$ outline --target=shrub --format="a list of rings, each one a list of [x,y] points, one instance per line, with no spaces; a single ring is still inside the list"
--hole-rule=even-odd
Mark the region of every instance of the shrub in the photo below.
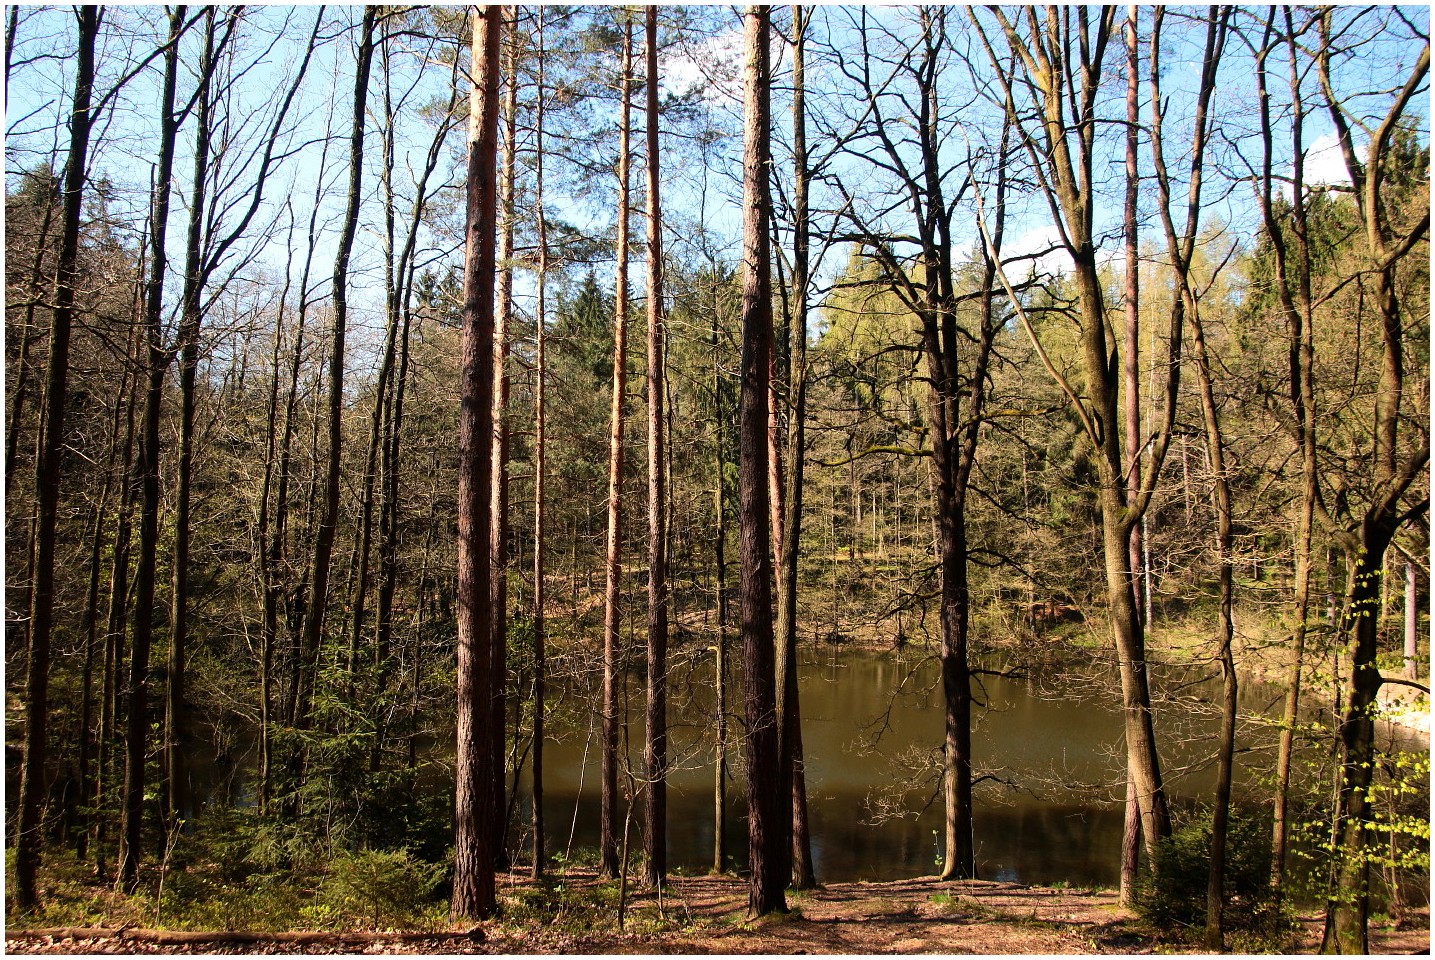
[[[1176,830],[1170,838],[1162,842],[1138,891],[1138,910],[1149,920],[1162,927],[1201,929],[1205,926],[1210,855],[1211,828],[1209,811],[1203,811],[1196,819]],[[1280,917],[1276,899],[1269,885],[1270,855],[1269,822],[1240,816],[1233,810],[1226,841],[1225,906],[1224,923],[1228,932],[1249,932],[1267,936],[1275,936],[1286,926]]]
[[[386,927],[407,928],[426,925],[432,920],[433,892],[444,877],[444,867],[419,860],[406,851],[363,850],[340,854],[331,864],[319,891],[316,906],[330,910],[342,922],[379,930]]]

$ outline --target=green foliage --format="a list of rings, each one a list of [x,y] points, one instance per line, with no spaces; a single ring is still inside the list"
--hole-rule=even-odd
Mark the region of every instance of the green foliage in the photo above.
[[[287,929],[415,928],[430,925],[437,914],[434,893],[444,879],[450,852],[442,846],[430,862],[403,848],[332,852],[301,827],[281,817],[263,817],[251,812],[216,807],[196,820],[193,831],[179,839],[163,882],[157,921],[167,927],[210,930]],[[399,837],[422,804],[394,806],[403,812],[390,831]]]
[[[612,925],[615,921],[619,898],[619,887],[616,881],[581,887],[571,885],[558,877],[547,875],[528,887],[517,888],[504,902],[503,915],[506,922],[522,926],[538,926],[574,932],[579,932]]]
[[[1352,902],[1363,891],[1346,889],[1330,891],[1321,885],[1324,877],[1337,874],[1332,865],[1337,857],[1358,857],[1385,886],[1368,891],[1378,901],[1397,898],[1391,886],[1400,882],[1428,886],[1430,859],[1430,758],[1427,753],[1399,752],[1378,752],[1374,758],[1375,774],[1367,793],[1370,818],[1363,845],[1353,851],[1335,842],[1328,810],[1318,809],[1313,816],[1299,822],[1295,855],[1309,866],[1310,894]]]
[[[1202,813],[1161,843],[1149,871],[1138,887],[1137,908],[1147,919],[1162,928],[1200,930],[1206,922],[1207,890],[1210,862],[1211,823],[1209,810]],[[1246,817],[1233,810],[1226,839],[1225,900],[1224,924],[1228,932],[1242,932],[1267,937],[1280,935],[1286,925],[1269,884],[1270,854],[1269,820],[1260,816]]]
[[[330,865],[319,890],[316,905],[329,911],[327,916],[343,926],[362,926],[376,930],[430,925],[435,913],[434,891],[444,879],[445,867],[419,860],[406,851],[363,850],[339,855]]]

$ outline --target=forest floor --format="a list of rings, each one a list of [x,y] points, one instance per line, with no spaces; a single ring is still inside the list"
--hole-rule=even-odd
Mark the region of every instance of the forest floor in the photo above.
[[[790,913],[751,922],[746,919],[746,883],[734,877],[674,877],[665,889],[661,908],[652,892],[635,889],[628,900],[626,931],[619,932],[614,924],[615,884],[599,884],[591,871],[576,870],[541,887],[515,875],[499,876],[503,917],[481,925],[481,933],[455,939],[452,934],[381,934],[362,940],[294,935],[192,936],[191,942],[166,942],[166,936],[150,931],[57,930],[28,935],[7,931],[7,954],[138,954],[142,953],[319,954],[984,954],[988,955],[1198,953],[1202,950],[1119,909],[1113,891],[1055,889],[996,882],[943,882],[930,878],[877,883],[837,883],[809,893],[789,894]],[[1371,948],[1374,953],[1406,954],[1430,951],[1431,939],[1428,911],[1409,914],[1401,928],[1371,924]],[[1304,915],[1285,942],[1230,943],[1235,952],[1314,953],[1319,944],[1320,923],[1316,915]]]

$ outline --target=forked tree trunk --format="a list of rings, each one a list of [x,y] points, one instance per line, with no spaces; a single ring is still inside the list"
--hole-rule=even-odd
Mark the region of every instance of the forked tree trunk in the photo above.
[[[1322,952],[1368,953],[1369,884],[1374,803],[1370,794],[1376,765],[1374,704],[1384,681],[1377,664],[1378,616],[1387,549],[1400,526],[1429,511],[1428,493],[1407,504],[1406,495],[1426,472],[1429,461],[1429,434],[1419,437],[1416,451],[1403,455],[1398,440],[1404,412],[1404,321],[1396,280],[1397,268],[1429,228],[1429,212],[1402,237],[1387,219],[1381,185],[1391,139],[1407,109],[1425,85],[1431,61],[1428,41],[1381,122],[1369,139],[1364,158],[1357,158],[1352,126],[1358,123],[1333,90],[1331,71],[1335,44],[1332,9],[1322,7],[1317,16],[1319,43],[1315,59],[1320,84],[1356,199],[1357,222],[1363,233],[1367,260],[1377,264],[1372,291],[1381,335],[1381,371],[1374,407],[1371,502],[1348,546],[1354,564],[1342,632],[1350,654],[1350,691],[1341,721],[1342,767],[1332,840],[1337,861],[1327,904]]]
[[[1123,215],[1123,227],[1125,254],[1124,272],[1125,355],[1123,359],[1123,376],[1126,452],[1130,482],[1139,489],[1141,482],[1141,456],[1142,440],[1140,398],[1140,313],[1138,203],[1140,187],[1138,153],[1140,75],[1136,4],[1127,7],[1125,30],[1127,73],[1125,159],[1126,184]],[[1122,905],[1129,908],[1134,905],[1140,843],[1139,808],[1134,787],[1128,775],[1118,897]],[[1141,589],[1142,530],[1139,524],[1132,527],[1129,550],[1131,569],[1136,575],[1138,595]]]

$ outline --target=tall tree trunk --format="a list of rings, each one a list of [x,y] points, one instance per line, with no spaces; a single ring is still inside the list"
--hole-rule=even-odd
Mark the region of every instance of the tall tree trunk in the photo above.
[[[1397,266],[1429,228],[1429,212],[1402,237],[1387,218],[1381,187],[1391,139],[1407,108],[1425,86],[1430,66],[1429,40],[1377,129],[1369,137],[1364,158],[1357,158],[1352,126],[1357,123],[1334,91],[1331,76],[1334,39],[1333,10],[1322,7],[1317,20],[1319,42],[1315,59],[1320,85],[1352,185],[1367,259],[1377,265],[1372,292],[1381,335],[1381,370],[1374,408],[1370,505],[1360,518],[1352,553],[1353,568],[1342,631],[1350,652],[1350,688],[1340,728],[1343,756],[1333,835],[1337,864],[1328,898],[1322,952],[1368,953],[1370,845],[1374,806],[1370,794],[1376,762],[1373,712],[1383,678],[1377,664],[1378,617],[1386,551],[1399,527],[1429,510],[1429,493],[1407,505],[1405,496],[1426,472],[1429,461],[1429,438],[1426,432],[1415,452],[1403,457],[1398,442],[1404,395],[1404,323],[1396,280]]]
[[[1218,952],[1224,949],[1226,847],[1230,810],[1238,694],[1232,646],[1234,638],[1233,525],[1231,488],[1226,467],[1224,442],[1197,288],[1191,273],[1199,233],[1208,113],[1224,48],[1230,8],[1212,7],[1207,23],[1206,42],[1191,145],[1184,232],[1178,235],[1171,214],[1171,183],[1165,160],[1160,56],[1164,10],[1154,13],[1151,44],[1151,93],[1153,108],[1150,132],[1154,171],[1160,199],[1159,212],[1166,239],[1176,295],[1192,328],[1194,358],[1207,450],[1214,488],[1217,531],[1215,547],[1219,596],[1218,659],[1222,675],[1222,725],[1218,743],[1218,770],[1214,801],[1208,877],[1205,947]]]
[[[714,543],[717,642],[715,650],[714,681],[716,687],[713,873],[721,874],[725,870],[726,860],[727,710],[728,639],[727,634],[728,609],[727,594],[725,465],[725,420],[719,346],[719,293],[714,299],[710,336],[710,343],[713,368],[713,390],[715,437],[714,502],[716,535]],[[713,278],[715,293],[720,282],[715,273]]]
[[[1218,744],[1218,770],[1212,819],[1205,942],[1206,949],[1219,952],[1225,950],[1223,921],[1225,904],[1226,844],[1230,811],[1238,700],[1238,690],[1232,646],[1234,637],[1233,528],[1232,495],[1226,467],[1223,435],[1213,389],[1204,331],[1194,293],[1188,289],[1186,294],[1190,299],[1188,315],[1192,325],[1197,377],[1214,483],[1217,515],[1216,547],[1219,598],[1218,659],[1222,677],[1222,721]]]
[[[782,781],[776,706],[769,506],[767,502],[767,455],[768,347],[773,337],[768,227],[770,212],[767,180],[770,163],[769,62],[769,8],[753,5],[745,11],[742,347],[742,372],[739,432],[742,633],[744,646],[744,710],[746,722],[744,745],[748,774],[749,916],[786,911],[785,888],[790,875],[790,786]]]
[[[164,347],[162,329],[163,293],[168,264],[165,247],[170,200],[175,137],[178,124],[174,103],[179,60],[179,42],[186,8],[177,6],[170,14],[170,46],[166,53],[161,107],[160,138],[150,230],[150,271],[145,293],[144,338],[145,399],[141,422],[137,467],[141,497],[139,553],[134,585],[135,593],[127,703],[124,788],[121,816],[118,884],[126,894],[135,891],[138,879],[146,771],[146,747],[150,722],[148,698],[149,660],[153,637],[160,502],[160,420],[165,372],[171,358]]]
[[[1126,185],[1123,216],[1125,257],[1124,268],[1125,355],[1123,359],[1123,376],[1126,453],[1131,484],[1138,489],[1141,483],[1141,431],[1139,344],[1140,329],[1138,201],[1140,189],[1138,150],[1140,73],[1137,23],[1138,5],[1130,4],[1127,8],[1125,31],[1127,70],[1125,161]],[[1140,821],[1135,789],[1128,776],[1119,889],[1120,903],[1129,908],[1134,905],[1140,843]],[[1139,524],[1132,527],[1129,548],[1131,570],[1136,576],[1138,597],[1141,591],[1142,528]]]
[[[262,813],[267,813],[272,789],[272,753],[274,713],[273,689],[279,614],[284,590],[281,571],[285,550],[285,523],[287,515],[288,458],[292,433],[299,361],[303,343],[302,310],[299,316],[289,377],[289,388],[281,440],[279,413],[285,319],[292,278],[292,211],[290,207],[290,222],[286,250],[284,283],[280,293],[271,358],[272,374],[266,416],[266,448],[257,527],[263,612],[260,643],[260,693],[259,766],[256,785],[258,809]],[[279,496],[272,495],[277,484]]]
[[[538,62],[537,66],[535,120],[535,215],[538,249],[536,284],[534,422],[534,578],[533,611],[534,659],[532,710],[532,876],[536,879],[542,875],[544,862],[543,780],[544,700],[545,694],[545,524],[546,502],[545,478],[546,464],[546,288],[548,265],[547,236],[543,193],[544,187],[543,123],[545,105],[543,27],[544,8],[534,10],[538,20],[536,33]]]
[[[1312,583],[1312,533],[1318,485],[1313,372],[1314,350],[1309,249],[1307,245],[1303,134],[1304,111],[1295,36],[1289,9],[1283,11],[1287,27],[1284,36],[1276,39],[1277,10],[1272,7],[1267,20],[1263,46],[1257,53],[1256,73],[1263,149],[1259,195],[1265,233],[1271,244],[1276,281],[1275,286],[1288,331],[1289,392],[1296,423],[1295,441],[1301,455],[1301,492],[1293,539],[1294,593],[1291,616],[1290,673],[1284,704],[1275,776],[1272,845],[1272,886],[1279,898],[1283,893],[1287,849],[1289,844],[1288,803],[1295,730],[1299,712]],[[1267,58],[1278,42],[1286,44],[1291,53],[1291,135],[1296,148],[1291,157],[1289,228],[1279,218],[1274,200],[1277,194],[1273,121],[1267,89]],[[1294,251],[1288,247],[1287,237],[1294,241]]]
[[[647,289],[648,483],[649,545],[647,681],[647,704],[644,764],[647,792],[643,832],[647,851],[646,880],[652,886],[661,886],[667,871],[667,783],[666,672],[668,633],[668,591],[664,415],[665,389],[663,311],[663,278],[658,140],[658,68],[656,7],[646,7],[645,34],[646,83]]]
[[[94,874],[97,879],[104,878],[105,866],[100,845],[108,835],[116,777],[115,764],[116,730],[121,718],[119,676],[125,662],[126,602],[129,594],[133,507],[137,492],[134,480],[136,419],[138,403],[138,354],[143,346],[138,324],[127,343],[126,372],[123,384],[125,419],[123,449],[118,467],[119,487],[116,528],[111,557],[106,609],[105,642],[94,807],[101,815],[96,817],[93,830],[94,850]],[[142,314],[142,284],[137,276],[137,291],[134,304],[136,317]]]
[[[504,772],[501,767],[506,746],[505,687],[507,678],[508,540],[510,429],[508,424],[510,327],[512,313],[513,257],[517,147],[517,106],[518,6],[508,7],[505,18],[505,81],[502,107],[503,150],[499,200],[501,223],[498,239],[494,345],[494,391],[490,542],[492,645],[492,697],[491,736],[496,768],[492,781],[494,810],[505,810]],[[509,867],[507,846],[507,817],[494,818],[493,856],[496,871]]]
[[[211,124],[210,79],[213,69],[215,33],[215,7],[205,10],[204,47],[201,56],[199,89],[196,95],[196,124],[190,217],[186,241],[186,261],[178,341],[179,355],[180,417],[175,496],[174,534],[171,579],[170,647],[166,677],[165,724],[165,747],[166,793],[162,801],[167,829],[177,820],[188,820],[188,776],[180,740],[186,729],[184,710],[187,636],[190,532],[190,492],[192,476],[196,379],[203,286],[202,247],[204,235]]]
[[[365,6],[360,29],[353,98],[352,122],[349,143],[349,175],[346,207],[341,226],[332,283],[333,319],[328,374],[326,462],[322,498],[309,577],[301,641],[301,663],[296,666],[303,675],[298,686],[294,726],[300,731],[308,729],[318,675],[319,658],[329,591],[330,570],[338,516],[341,471],[343,395],[348,308],[349,261],[357,228],[362,183],[367,94],[375,43],[374,32],[379,10],[378,6]],[[303,779],[304,751],[298,748],[295,758],[296,784]]]
[[[494,371],[494,297],[496,282],[497,149],[499,105],[499,58],[504,16],[497,5],[472,10],[471,99],[467,168],[462,361],[459,435],[458,520],[458,634],[456,734],[455,867],[451,912],[455,918],[481,919],[492,914],[496,907],[492,821],[499,816],[491,779],[499,772],[486,725],[492,716],[492,594],[490,554]]]
[[[630,98],[632,81],[632,22],[628,11],[624,11],[620,104],[615,286],[614,357],[610,429],[604,624],[600,840],[600,876],[616,879],[620,871],[618,852],[618,767],[619,733],[618,696],[620,650],[623,447],[627,381],[628,255]]]
[[[808,16],[800,5],[792,6],[793,25],[793,75],[794,235],[791,321],[788,326],[788,340],[790,416],[787,439],[787,467],[779,541],[779,568],[776,586],[776,659],[778,710],[783,736],[782,748],[791,761],[792,808],[792,886],[803,891],[817,886],[812,860],[803,754],[798,678],[797,635],[797,591],[802,519],[807,371],[806,363],[809,268],[808,162],[805,107],[805,35]]]
[[[1062,244],[1071,259],[1080,326],[1079,362],[1084,378],[1082,397],[1052,363],[1019,303],[1013,303],[1043,364],[1068,399],[1094,449],[1098,488],[1093,495],[1101,518],[1106,591],[1114,651],[1120,666],[1121,695],[1128,763],[1148,855],[1170,832],[1169,808],[1162,780],[1153,724],[1144,632],[1130,562],[1131,527],[1139,522],[1150,502],[1173,428],[1179,380],[1184,307],[1178,297],[1171,312],[1164,416],[1154,435],[1147,475],[1139,489],[1128,488],[1119,410],[1120,344],[1109,342],[1107,308],[1094,245],[1092,132],[1103,58],[1114,29],[1115,9],[1109,7],[1070,18],[1049,7],[1043,22],[1034,15],[1026,19],[1032,36],[1024,40],[1002,9],[992,9],[1015,60],[1035,78],[1034,108],[1039,119],[1015,116],[1010,104],[1019,88],[1012,75],[1013,65],[995,58],[980,20],[973,19],[986,45],[1014,123],[1039,125],[1039,132],[1029,126],[1025,136],[1050,170],[1042,192],[1063,221]],[[1006,280],[1002,280],[1009,297],[1016,299]]]

